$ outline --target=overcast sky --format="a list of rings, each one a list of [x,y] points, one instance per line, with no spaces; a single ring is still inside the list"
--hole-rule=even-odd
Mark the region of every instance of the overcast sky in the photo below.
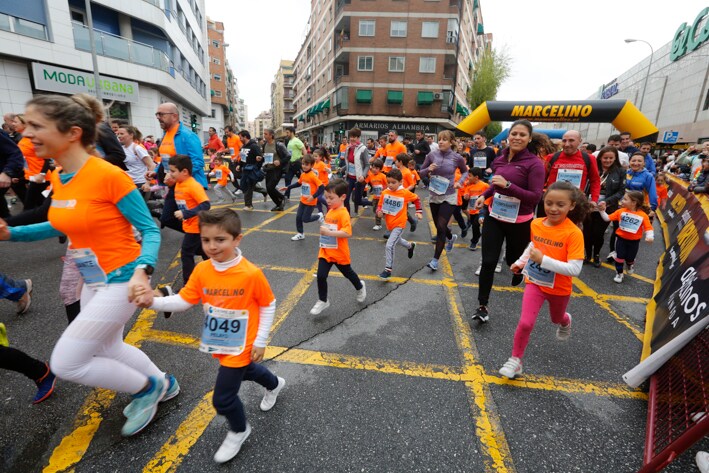
[[[512,76],[499,91],[498,100],[563,100],[584,99],[596,91],[604,83],[616,77],[649,55],[650,49],[643,43],[625,44],[624,38],[645,39],[656,49],[671,41],[680,23],[687,22],[690,26],[701,9],[707,6],[706,0],[677,0],[673,2],[654,0],[598,0],[586,2],[567,0],[480,0],[485,31],[494,34],[493,46],[497,48],[506,47],[513,61]],[[281,59],[294,59],[302,43],[310,9],[311,0],[206,0],[206,12],[209,17],[225,24],[225,40],[229,45],[227,57],[238,80],[241,97],[245,99],[251,120],[264,110],[270,109],[270,86]]]

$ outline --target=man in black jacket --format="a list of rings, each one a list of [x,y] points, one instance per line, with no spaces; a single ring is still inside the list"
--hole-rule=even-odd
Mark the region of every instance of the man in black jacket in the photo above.
[[[239,135],[244,145],[241,150],[241,160],[240,164],[242,175],[240,184],[244,195],[244,210],[250,211],[254,209],[252,202],[253,194],[254,190],[260,193],[264,196],[266,202],[268,194],[266,190],[257,184],[264,178],[261,168],[263,161],[262,151],[256,140],[251,139],[250,133],[246,130],[241,130]]]
[[[264,162],[263,169],[266,174],[266,188],[268,193],[275,205],[270,211],[284,211],[285,198],[277,189],[278,184],[290,161],[290,155],[284,144],[276,141],[274,129],[264,129],[264,136],[265,142],[263,148],[263,154]]]
[[[0,218],[7,218],[10,214],[7,205],[4,200],[4,197],[9,188],[13,185],[13,179],[19,179],[24,176],[24,158],[17,144],[6,134],[0,133],[0,199]]]

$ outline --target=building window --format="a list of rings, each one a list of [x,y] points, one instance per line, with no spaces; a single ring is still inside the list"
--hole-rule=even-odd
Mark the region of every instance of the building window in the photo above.
[[[435,73],[436,63],[436,58],[432,57],[421,57],[420,60],[419,73]]]
[[[405,64],[405,57],[389,57],[389,66],[388,68],[389,72],[404,72]]]
[[[220,43],[218,41],[214,40],[212,40],[212,45],[214,48],[218,48],[220,47]]]
[[[219,74],[213,74],[213,79],[216,81],[221,81],[221,75]]]
[[[220,65],[221,63],[220,59],[218,58],[212,58],[212,62],[215,64]]]
[[[392,37],[407,37],[407,21],[401,21],[391,20],[390,35]]]
[[[216,118],[216,109],[211,109],[211,118]]]
[[[215,90],[214,92],[214,96],[217,97],[222,97],[222,92],[218,90]]]
[[[359,56],[358,59],[358,70],[361,71],[373,71],[373,56]]]
[[[375,36],[375,20],[360,20],[359,25],[359,36]]]
[[[431,22],[424,21],[422,24],[422,38],[437,38],[439,30],[439,22],[435,21]]]
[[[708,88],[703,108],[703,110],[709,110],[709,90]]]

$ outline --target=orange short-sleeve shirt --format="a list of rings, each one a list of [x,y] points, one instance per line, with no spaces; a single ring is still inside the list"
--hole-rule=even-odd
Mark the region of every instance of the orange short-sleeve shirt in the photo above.
[[[176,149],[174,145],[174,141],[175,135],[179,127],[179,124],[176,124],[170,129],[166,131],[159,148],[159,153],[162,161],[169,160],[170,157],[174,157],[177,153]],[[167,170],[167,162],[163,165],[165,165]]]
[[[234,135],[232,136],[227,136],[227,145],[230,153],[233,151],[232,157],[240,157],[240,151],[243,145],[242,141],[238,135]]]
[[[408,203],[417,201],[420,198],[414,193],[402,187],[395,191],[392,191],[388,188],[383,191],[377,207],[377,212],[383,211],[388,231],[397,228],[404,228],[407,222],[407,209]],[[387,209],[390,212],[397,212],[395,213],[387,213]]]
[[[251,351],[257,335],[260,320],[259,313],[259,308],[269,306],[275,299],[269,284],[262,270],[243,257],[239,263],[223,272],[216,271],[210,261],[203,261],[196,266],[187,283],[178,294],[187,302],[191,304],[201,303],[225,309],[249,311],[244,350],[240,355],[234,355],[214,354],[213,357],[219,359],[221,365],[236,368],[247,366],[251,363]]]
[[[351,260],[349,247],[348,238],[337,238],[337,248],[319,248],[318,258],[324,258],[326,261],[344,265],[350,264]],[[338,231],[344,231],[352,235],[352,230],[350,217],[345,206],[340,207],[329,211],[325,217],[325,224],[329,224],[336,225]]]
[[[537,218],[531,222],[531,237],[534,247],[540,250],[544,255],[562,262],[567,262],[573,260],[582,260],[584,256],[584,240],[582,231],[568,218],[559,225],[547,226],[543,223],[547,218]],[[572,277],[556,273],[555,279],[553,288],[538,286],[543,292],[554,295],[569,295],[572,291]]]
[[[367,176],[364,181],[369,184],[371,188],[372,199],[376,200],[380,198],[381,193],[387,188],[387,177],[382,171],[377,174],[373,174],[370,170]]]
[[[96,256],[100,267],[107,274],[137,259],[140,254],[140,246],[136,241],[130,223],[115,205],[136,188],[134,183],[124,171],[100,158],[92,156],[66,184],[62,184],[58,172],[52,173],[51,180],[53,192],[48,218],[53,228],[65,234],[70,240],[72,249],[91,249]]]
[[[322,161],[316,161],[313,167],[313,171],[324,186],[327,186],[329,182],[328,172],[328,168],[326,164]]]
[[[415,185],[416,183],[415,177],[414,177],[412,172],[407,168],[403,167],[399,169],[402,173],[402,184],[404,188],[409,189],[410,187]]]
[[[475,215],[479,214],[479,210],[475,209],[475,205],[474,204],[478,197],[484,193],[484,192],[489,186],[488,184],[482,181],[478,181],[477,183],[471,184],[466,185],[463,189],[463,193],[469,197],[469,202],[468,211],[470,215]]]
[[[388,172],[394,166],[396,155],[403,153],[407,153],[406,146],[402,143],[398,141],[393,142],[395,143],[387,143],[385,147],[385,164],[383,170],[384,172]]]
[[[317,199],[314,199],[310,202],[306,201],[306,198],[315,194],[322,183],[312,170],[309,172],[302,172],[298,182],[301,184],[301,195],[300,202],[306,205],[311,206],[315,206],[317,203]],[[307,192],[302,192],[305,190]]]
[[[210,200],[203,188],[192,176],[185,181],[180,183],[176,183],[175,188],[175,200],[179,210],[190,210],[196,207],[203,202]],[[199,233],[199,226],[198,217],[196,216],[183,220],[182,227],[185,233]]]
[[[612,221],[617,221],[621,223],[615,234],[627,240],[641,240],[644,231],[649,231],[653,229],[652,225],[647,214],[641,210],[633,211],[623,208],[621,208],[609,215],[609,219]],[[625,230],[621,227],[625,227],[624,220],[632,224],[632,221],[637,221],[637,219],[641,219],[641,221],[638,230],[634,233]]]
[[[230,172],[229,168],[223,164],[219,166],[217,166],[212,170],[215,174],[215,178],[217,179],[217,183],[221,186],[225,186],[227,185]]]
[[[44,160],[36,155],[34,146],[29,138],[23,137],[18,144],[27,164],[27,168],[25,171],[25,179],[40,173],[44,165]]]

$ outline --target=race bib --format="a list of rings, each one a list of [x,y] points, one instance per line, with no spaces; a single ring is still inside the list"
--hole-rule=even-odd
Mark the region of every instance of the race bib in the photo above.
[[[176,199],[175,201],[178,208],[178,210],[184,211],[188,210],[188,208],[185,200],[180,199]]]
[[[474,167],[477,167],[481,169],[485,169],[487,166],[487,157],[485,156],[474,156],[473,163],[474,163]]]
[[[81,275],[86,285],[93,288],[106,286],[107,281],[107,277],[104,271],[99,265],[96,255],[92,250],[87,248],[88,249],[72,249],[68,250],[68,254],[75,264]]]
[[[521,200],[510,196],[502,195],[498,193],[495,193],[490,211],[490,215],[501,221],[513,223],[516,222],[519,212]]]
[[[568,182],[578,188],[580,189],[583,172],[583,170],[577,169],[572,169],[558,168],[557,181],[564,181]]]
[[[307,197],[311,195],[311,193],[310,184],[306,183],[303,183],[301,186],[301,196],[303,197]]]
[[[636,215],[631,213],[626,212],[622,212],[619,224],[620,229],[626,232],[633,234],[637,233],[641,226],[643,221],[642,217]]]
[[[241,160],[246,161],[248,154],[248,149],[243,149],[240,151],[240,155],[239,155]]]
[[[385,159],[384,166],[387,167],[392,167],[394,162],[394,157],[386,157]]]
[[[163,153],[164,154],[160,154],[162,162],[167,163],[165,164],[169,163],[169,160],[171,156],[169,154],[165,154]]]
[[[332,236],[320,235],[319,244],[319,248],[326,248],[333,249],[338,248],[338,241],[337,237]],[[337,231],[337,224],[327,223],[322,225],[333,231]]]
[[[234,148],[228,148],[228,154],[232,156],[234,155],[234,150],[235,152]]]
[[[273,164],[274,160],[274,156],[273,153],[264,153],[263,159],[264,157],[264,164]]]
[[[206,353],[213,354],[238,355],[244,352],[248,325],[248,320],[249,312],[246,310],[233,310],[220,308],[205,304],[204,306],[205,316],[204,323],[199,350]]]
[[[348,161],[347,166],[347,171],[348,175],[354,176],[356,175],[355,164],[353,163],[349,163]]]
[[[383,186],[381,185],[373,185],[371,188],[372,195],[377,196],[381,196],[383,190]]]
[[[215,172],[215,176],[217,180],[221,180],[222,178],[222,170],[216,170]]]
[[[382,213],[390,215],[397,215],[404,208],[405,202],[405,198],[401,197],[390,195],[389,194],[383,197],[382,206]]]
[[[443,177],[439,175],[434,175],[430,177],[429,189],[436,194],[441,195],[445,194],[448,189],[450,182],[448,178]]]
[[[529,259],[526,264],[522,272],[529,280],[531,282],[539,286],[553,288],[555,283],[555,279],[556,273],[552,271],[544,269],[540,265]]]

